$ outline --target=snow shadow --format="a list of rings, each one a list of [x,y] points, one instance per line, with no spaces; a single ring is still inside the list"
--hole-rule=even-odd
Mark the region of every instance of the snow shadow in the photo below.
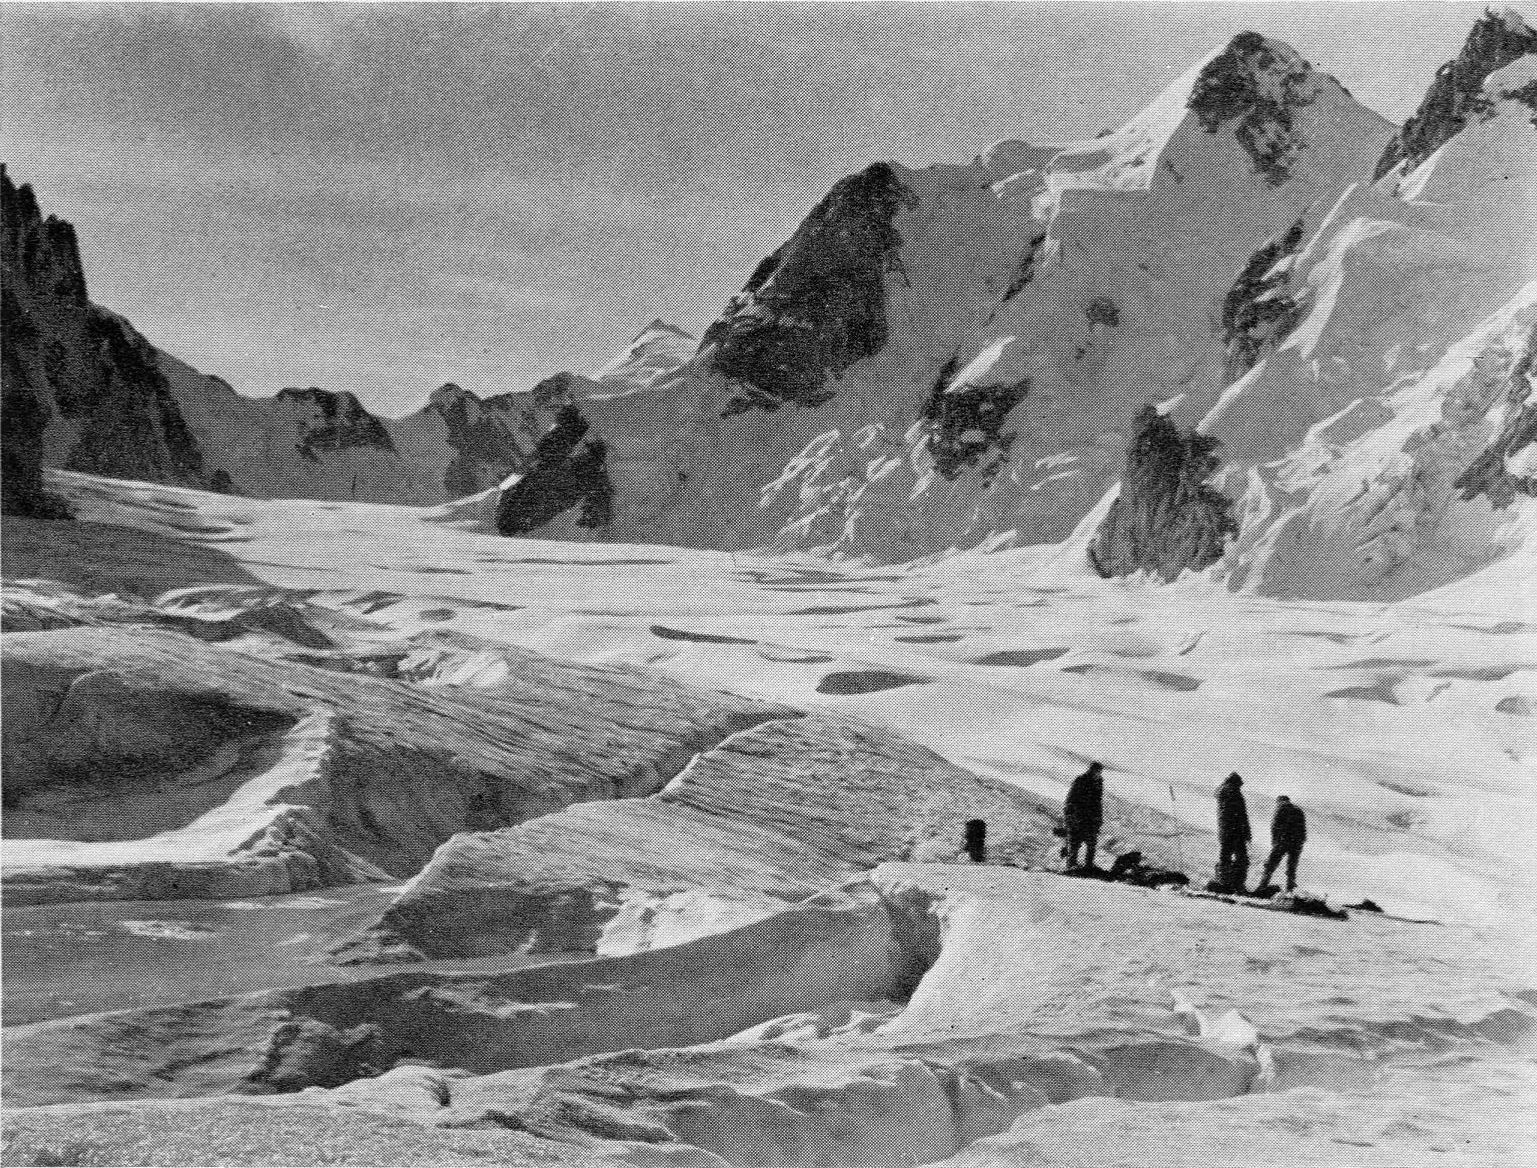
[[[1138,675],[1168,689],[1180,692],[1190,692],[1199,688],[1203,684],[1201,680],[1184,675],[1163,671],[1141,671]]]
[[[675,629],[659,625],[651,625],[649,631],[652,635],[665,640],[711,644],[734,645],[756,645],[756,641],[749,639]]]
[[[1384,678],[1369,686],[1347,687],[1324,694],[1325,698],[1371,701],[1397,706],[1399,703],[1393,688],[1397,679]]]
[[[826,674],[817,685],[816,692],[838,696],[854,696],[885,691],[909,685],[927,683],[930,679],[919,676],[876,670],[863,671],[843,671]]]
[[[259,585],[263,583],[230,555],[204,543],[185,541],[147,530],[77,521],[46,521],[7,516],[4,540],[0,542],[0,565],[6,578],[42,578],[60,582],[86,593],[132,593],[149,599],[176,588],[212,585]]]
[[[1051,648],[1024,650],[1007,650],[990,653],[972,660],[970,664],[995,666],[1026,667],[1060,658],[1069,652],[1069,648]]]
[[[854,606],[814,606],[790,612],[786,616],[843,615],[861,612],[911,608],[933,605],[937,601],[927,598],[918,598],[895,604],[858,605]]]

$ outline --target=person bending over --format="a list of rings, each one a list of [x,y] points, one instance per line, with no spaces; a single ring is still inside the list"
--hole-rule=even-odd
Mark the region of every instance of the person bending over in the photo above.
[[[1299,860],[1306,840],[1306,820],[1304,812],[1285,795],[1277,796],[1271,828],[1272,849],[1264,867],[1262,885],[1267,885],[1283,859],[1286,863],[1286,889],[1293,892],[1296,888],[1296,877]]]

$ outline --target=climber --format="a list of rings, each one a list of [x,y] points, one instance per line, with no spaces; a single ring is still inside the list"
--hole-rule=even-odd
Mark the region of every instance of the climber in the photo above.
[[[1219,860],[1217,867],[1217,883],[1225,891],[1245,892],[1249,865],[1248,846],[1252,834],[1243,793],[1241,776],[1234,772],[1217,789]]]
[[[1088,769],[1073,780],[1064,802],[1064,821],[1066,832],[1064,855],[1069,870],[1077,868],[1079,847],[1085,848],[1084,869],[1094,869],[1097,840],[1103,821],[1103,767],[1098,761],[1090,763]]]
[[[965,823],[965,851],[971,863],[982,864],[987,863],[987,825],[985,820],[971,819]]]
[[[1272,848],[1264,867],[1261,886],[1269,885],[1272,877],[1284,857],[1286,863],[1286,889],[1293,892],[1296,888],[1296,872],[1306,838],[1306,818],[1302,809],[1291,802],[1287,795],[1277,796],[1271,827]]]

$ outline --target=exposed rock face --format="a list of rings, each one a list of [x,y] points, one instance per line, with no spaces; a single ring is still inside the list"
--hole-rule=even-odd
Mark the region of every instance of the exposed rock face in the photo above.
[[[1467,125],[1470,119],[1489,113],[1491,106],[1483,91],[1486,80],[1493,74],[1529,54],[1537,53],[1537,34],[1513,11],[1507,9],[1497,12],[1488,10],[1476,23],[1458,57],[1442,66],[1419,108],[1387,146],[1375,169],[1374,178],[1380,178],[1404,163],[1406,172],[1419,165]]]
[[[552,423],[553,405],[567,402],[569,390],[549,384],[559,379],[549,379],[528,395],[497,395],[484,400],[454,384],[445,385],[433,394],[427,409],[437,412],[446,430],[446,441],[454,455],[443,474],[443,491],[446,499],[460,498],[499,484],[505,478],[524,469],[524,459],[531,443]]]
[[[1201,70],[1187,104],[1206,133],[1214,134],[1225,124],[1236,121],[1235,136],[1248,153],[1255,170],[1276,186],[1287,180],[1293,159],[1302,143],[1296,134],[1294,113],[1312,99],[1306,85],[1310,70],[1295,54],[1279,52],[1261,35],[1247,31],[1234,38],[1224,50]]]
[[[285,388],[276,395],[277,405],[308,415],[295,448],[300,457],[315,463],[321,462],[320,451],[334,451],[352,447],[371,447],[384,451],[394,451],[394,445],[380,421],[365,410],[355,396],[349,393],[336,393],[312,387],[308,389]]]
[[[1003,427],[1010,411],[1028,395],[1029,383],[990,385],[950,384],[953,370],[946,369],[925,406],[923,418],[929,427],[928,448],[936,470],[947,479],[954,479],[963,470],[992,455],[992,466],[1008,453],[1013,436],[1003,434]]]
[[[1289,293],[1288,273],[1290,266],[1286,261],[1298,249],[1303,237],[1304,223],[1300,218],[1284,236],[1270,240],[1253,255],[1223,302],[1222,327],[1228,355],[1227,377],[1234,380],[1246,373],[1264,353],[1279,344],[1297,324],[1300,314],[1296,301]]]
[[[157,364],[155,349],[125,321],[89,301],[73,228],[55,217],[44,218],[30,185],[15,186],[0,166],[0,193],[4,223],[5,509],[33,513],[46,506],[40,492],[40,467],[45,465],[128,478],[202,485],[202,455]]]
[[[714,346],[713,368],[724,378],[742,383],[742,391],[725,405],[727,414],[753,408],[774,409],[785,402],[814,407],[827,399],[826,378],[881,350],[887,342],[884,276],[897,260],[901,238],[893,225],[898,210],[917,201],[889,164],[879,163],[837,184],[787,243],[760,264],[743,290],[701,340],[702,350]]]
[[[1454,482],[1464,502],[1483,495],[1496,510],[1508,509],[1518,496],[1537,497],[1537,419],[1537,400],[1532,399],[1537,386],[1537,368],[1533,365],[1537,354],[1537,323],[1526,338],[1524,350],[1517,355],[1509,377],[1509,386],[1503,403],[1504,423],[1486,448]]]
[[[1228,539],[1237,532],[1232,502],[1207,484],[1219,465],[1215,440],[1196,433],[1185,433],[1151,406],[1139,414],[1119,492],[1088,551],[1091,563],[1102,576],[1121,576],[1144,570],[1173,581],[1184,569],[1199,570],[1221,559]]]
[[[495,523],[500,534],[513,536],[531,532],[570,512],[577,512],[576,523],[593,530],[606,526],[610,517],[612,489],[605,467],[607,448],[601,439],[588,439],[588,423],[574,406],[561,411],[553,428],[541,438],[532,455],[527,471],[519,481],[500,492]]]

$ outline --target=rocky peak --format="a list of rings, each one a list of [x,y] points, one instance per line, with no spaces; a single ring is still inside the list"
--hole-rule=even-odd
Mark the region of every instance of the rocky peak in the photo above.
[[[429,396],[428,405],[435,408],[442,409],[470,403],[479,403],[480,399],[476,394],[454,383],[445,383]]]
[[[1229,123],[1236,123],[1234,134],[1253,160],[1254,168],[1276,186],[1289,177],[1292,159],[1302,144],[1295,133],[1294,112],[1311,102],[1318,92],[1315,80],[1322,77],[1291,47],[1251,31],[1239,34],[1199,72],[1186,105],[1206,133],[1214,134]]]
[[[658,318],[653,320],[640,331],[630,344],[635,345],[659,336],[668,335],[690,341],[697,340],[690,333],[664,320]]]
[[[1380,178],[1401,165],[1410,170],[1422,163],[1489,105],[1482,91],[1487,78],[1528,55],[1537,54],[1537,34],[1512,10],[1487,10],[1475,24],[1457,58],[1441,67],[1417,111],[1388,144],[1375,169],[1374,178]]]
[[[0,164],[0,202],[3,206],[4,258],[7,282],[33,296],[63,300],[79,305],[87,303],[87,290],[75,233],[71,224],[52,215],[44,218],[30,184],[14,185],[4,164]]]
[[[1151,405],[1137,415],[1120,490],[1087,551],[1092,566],[1102,577],[1124,576],[1143,570],[1171,581],[1186,569],[1199,570],[1222,558],[1228,539],[1238,532],[1230,501],[1207,483],[1220,467],[1215,439],[1196,433],[1186,433]]]
[[[700,345],[719,375],[741,384],[741,392],[727,404],[726,413],[775,409],[786,402],[813,406],[826,400],[825,379],[882,350],[887,341],[885,275],[896,263],[901,240],[893,223],[899,210],[917,199],[892,164],[878,163],[838,183],[787,242],[759,265],[743,290],[706,333]]]
[[[41,488],[44,463],[84,472],[151,481],[202,483],[202,456],[156,360],[156,349],[126,321],[89,301],[75,233],[69,222],[43,214],[31,186],[16,186],[0,165],[0,216],[3,220],[3,348],[5,488],[5,510],[41,514],[50,510]]]
[[[330,391],[313,387],[302,389],[288,387],[276,394],[277,402],[313,412],[302,422],[302,435],[297,445],[299,455],[310,462],[321,462],[320,452],[351,447],[373,447],[383,450],[394,450],[394,442],[380,420],[371,414],[352,393]]]
[[[606,443],[590,435],[588,422],[573,404],[562,408],[552,428],[537,442],[526,473],[515,483],[503,489],[498,500],[495,524],[502,535],[515,536],[530,533],[570,512],[578,525],[591,531],[608,525],[612,506],[612,486],[606,472]]]

